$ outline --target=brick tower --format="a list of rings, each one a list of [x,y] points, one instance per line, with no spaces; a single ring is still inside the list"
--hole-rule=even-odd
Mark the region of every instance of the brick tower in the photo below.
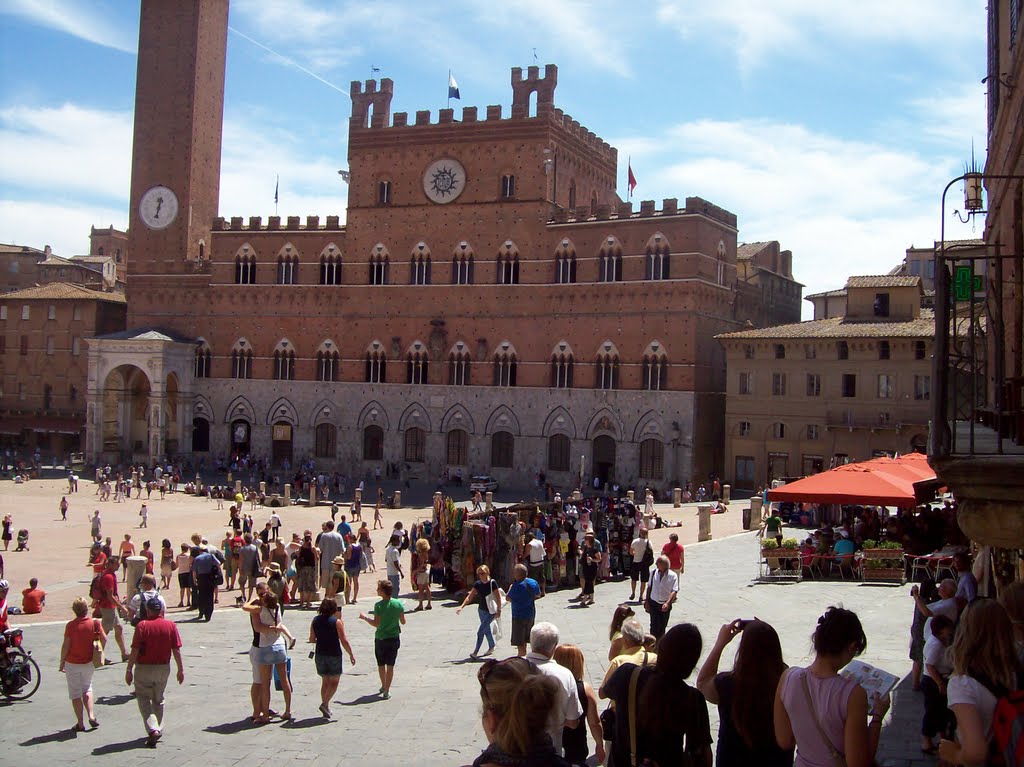
[[[138,56],[129,222],[130,326],[160,322],[149,309],[154,289],[174,287],[188,290],[207,278],[199,267],[209,256],[210,226],[218,210],[226,49],[229,0],[142,0]]]

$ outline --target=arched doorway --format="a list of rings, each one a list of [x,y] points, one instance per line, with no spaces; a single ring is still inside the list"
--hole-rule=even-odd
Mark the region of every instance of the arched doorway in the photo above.
[[[149,408],[151,389],[149,378],[143,370],[132,365],[122,365],[109,372],[103,384],[103,408],[102,449],[105,461],[133,462],[137,459],[144,461],[149,460]]]
[[[193,453],[200,452],[209,452],[210,438],[210,423],[206,418],[193,418],[192,445],[191,449]]]
[[[290,469],[292,462],[292,426],[289,422],[280,421],[273,424],[272,439],[272,453],[271,457],[273,466],[280,466],[286,469]]]
[[[232,457],[247,456],[250,452],[251,428],[249,422],[245,420],[236,420],[232,422],[230,429],[231,445],[231,451]]]
[[[599,435],[593,441],[592,449],[593,455],[592,476],[598,478],[600,487],[613,480],[616,452],[615,440],[607,435]]]

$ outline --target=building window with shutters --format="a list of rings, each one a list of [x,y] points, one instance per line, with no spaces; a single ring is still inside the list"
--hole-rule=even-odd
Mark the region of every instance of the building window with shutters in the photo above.
[[[491,466],[495,468],[512,468],[514,457],[514,437],[511,433],[502,431],[492,435],[491,446]]]
[[[254,255],[240,255],[235,257],[235,284],[256,284],[256,263]]]
[[[550,471],[568,471],[570,467],[570,454],[571,446],[569,437],[562,434],[555,434],[548,438],[548,460],[547,464]]]
[[[639,476],[645,479],[662,480],[664,472],[664,443],[656,439],[648,439],[641,442],[640,447],[640,457]]]
[[[384,437],[383,430],[380,426],[370,425],[363,430],[363,460],[378,461],[383,459],[383,441]]]
[[[232,378],[237,379],[252,379],[252,365],[253,357],[251,349],[239,342],[233,349],[231,354],[232,364]]]
[[[415,285],[429,285],[431,281],[431,259],[429,255],[419,254],[411,257],[410,266],[410,284]]]
[[[469,441],[467,431],[460,429],[456,429],[448,432],[446,440],[446,463],[451,466],[464,466],[468,465],[468,447]]]
[[[506,254],[508,255],[499,255],[497,260],[498,280],[498,284],[519,284],[519,260],[518,255]]]
[[[320,257],[320,285],[342,285],[342,258],[340,254],[325,254]]]
[[[411,463],[423,463],[425,454],[426,434],[423,429],[416,427],[406,429],[404,437],[404,460]]]
[[[772,392],[773,396],[785,396],[786,392],[786,375],[783,373],[772,373]]]
[[[820,374],[814,374],[808,373],[806,376],[806,396],[811,397],[817,397],[821,395],[821,378]]]
[[[453,257],[452,270],[452,284],[463,285],[468,285],[473,284],[474,260],[472,255],[460,255]]]

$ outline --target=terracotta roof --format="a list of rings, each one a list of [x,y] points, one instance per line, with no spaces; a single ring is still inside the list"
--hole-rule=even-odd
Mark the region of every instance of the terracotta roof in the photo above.
[[[841,288],[839,289],[831,290],[805,296],[805,300],[809,300],[817,298],[826,298],[847,296],[847,292],[846,288]]]
[[[920,277],[911,275],[891,274],[886,275],[853,276],[849,278],[846,285],[847,289],[852,288],[909,287],[917,286],[920,282]]]
[[[116,332],[97,337],[97,340],[145,340],[168,341],[172,342],[194,344],[196,340],[165,329],[144,327],[142,328],[134,328]]]
[[[750,260],[771,243],[765,242],[755,242],[753,243],[742,243],[737,246],[737,260]]]
[[[7,253],[20,253],[42,255],[44,251],[32,247],[12,244],[4,244],[0,243],[0,252]]]
[[[919,318],[901,322],[896,321],[880,322],[851,321],[840,317],[770,327],[746,330],[717,335],[716,339],[726,340],[739,339],[802,339],[825,338],[847,339],[856,338],[922,338],[935,336],[934,310],[921,308]]]
[[[126,303],[126,298],[124,294],[98,291],[68,283],[52,283],[38,286],[1,294],[0,297],[5,300],[101,300],[116,303]]]

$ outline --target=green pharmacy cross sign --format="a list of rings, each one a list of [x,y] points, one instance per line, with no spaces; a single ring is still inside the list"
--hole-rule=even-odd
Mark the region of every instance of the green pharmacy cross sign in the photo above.
[[[955,268],[953,282],[955,301],[969,301],[974,294],[982,290],[982,279],[980,275],[973,275],[973,265],[957,265]]]

